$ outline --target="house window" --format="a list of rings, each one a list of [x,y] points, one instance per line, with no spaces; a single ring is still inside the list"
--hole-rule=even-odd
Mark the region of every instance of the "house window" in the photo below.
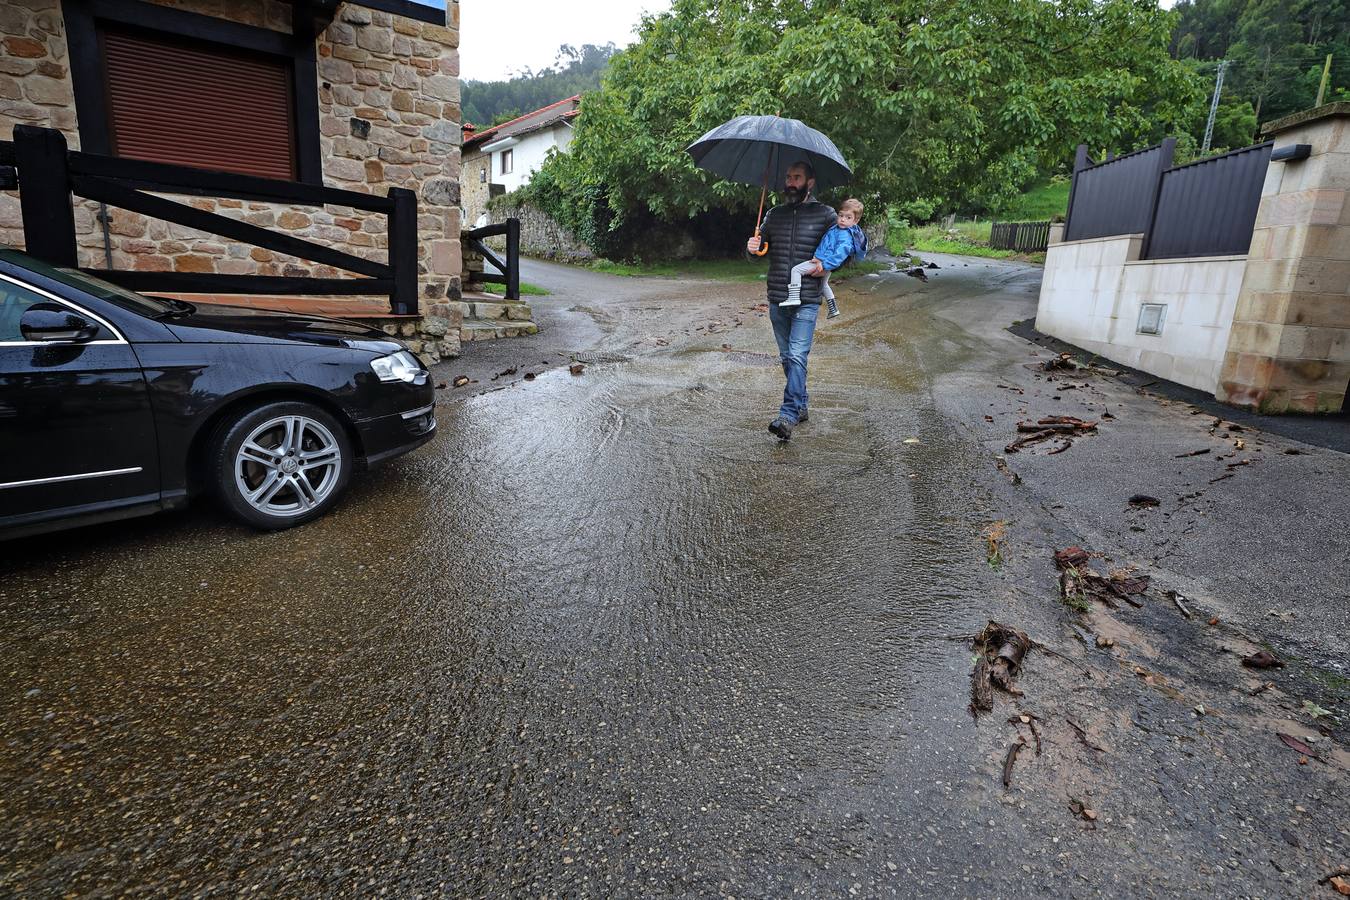
[[[500,170],[501,174],[510,174],[513,169],[513,153],[512,149],[502,150],[500,156]]]
[[[103,39],[111,144],[116,156],[290,180],[296,177],[295,131],[291,105],[291,71],[285,59],[153,33],[104,28]]]
[[[294,33],[285,33],[139,0],[65,0],[62,4],[82,150],[87,152],[319,184],[322,179],[314,10],[307,4],[295,4]]]

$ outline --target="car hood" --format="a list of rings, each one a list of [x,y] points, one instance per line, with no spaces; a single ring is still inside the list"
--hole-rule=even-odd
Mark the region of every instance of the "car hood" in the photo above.
[[[195,302],[193,311],[162,321],[179,340],[189,343],[300,343],[324,346],[342,346],[382,353],[391,353],[403,348],[402,344],[378,329],[358,322],[321,316]]]

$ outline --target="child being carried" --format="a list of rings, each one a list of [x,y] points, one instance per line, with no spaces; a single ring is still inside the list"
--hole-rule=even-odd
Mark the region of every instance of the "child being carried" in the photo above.
[[[822,276],[821,292],[827,303],[830,318],[837,317],[839,313],[834,294],[829,284],[829,275],[852,257],[860,259],[866,254],[867,242],[859,224],[864,208],[863,204],[855,198],[849,198],[841,204],[836,227],[829,229],[819,242],[812,259],[792,267],[787,299],[780,305],[785,306],[800,306],[801,278],[813,272],[819,263],[825,270]]]

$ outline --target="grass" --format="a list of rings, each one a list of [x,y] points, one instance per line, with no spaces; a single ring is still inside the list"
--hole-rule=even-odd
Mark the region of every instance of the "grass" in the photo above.
[[[550,291],[542,287],[522,281],[519,284],[519,291],[522,296],[546,296],[550,294]]]
[[[997,570],[1003,566],[1004,560],[1003,550],[1007,523],[1004,519],[992,523],[983,530],[982,534],[987,544],[986,549],[987,561],[990,567]]]
[[[987,244],[990,228],[990,222],[968,223],[957,223],[953,230],[944,231],[937,225],[928,225],[913,229],[909,246],[916,251],[999,259],[1014,259],[1039,263],[1043,263],[1046,255],[1042,252],[1028,254],[990,248]],[[904,253],[903,249],[898,252],[893,247],[892,252],[901,257]]]
[[[586,267],[594,271],[626,277],[647,276],[680,277],[733,282],[757,282],[765,279],[768,267],[767,259],[746,260],[745,259],[683,260],[652,263],[623,263],[602,259],[593,260]],[[886,267],[876,262],[864,261],[850,264],[832,278],[832,283],[882,270]]]
[[[1024,193],[1001,207],[993,216],[1000,221],[1043,221],[1066,214],[1070,184],[1068,180],[1056,181],[1046,178],[1037,183]]]

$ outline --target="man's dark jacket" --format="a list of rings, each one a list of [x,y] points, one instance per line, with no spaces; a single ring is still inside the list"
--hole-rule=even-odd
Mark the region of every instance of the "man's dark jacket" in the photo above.
[[[808,200],[799,204],[784,204],[771,208],[766,214],[761,229],[761,237],[769,243],[768,257],[767,292],[769,301],[777,306],[787,298],[792,266],[811,259],[821,239],[829,229],[837,224],[837,214],[833,208],[814,200]],[[818,305],[821,301],[821,278],[806,275],[801,281],[801,304]]]

